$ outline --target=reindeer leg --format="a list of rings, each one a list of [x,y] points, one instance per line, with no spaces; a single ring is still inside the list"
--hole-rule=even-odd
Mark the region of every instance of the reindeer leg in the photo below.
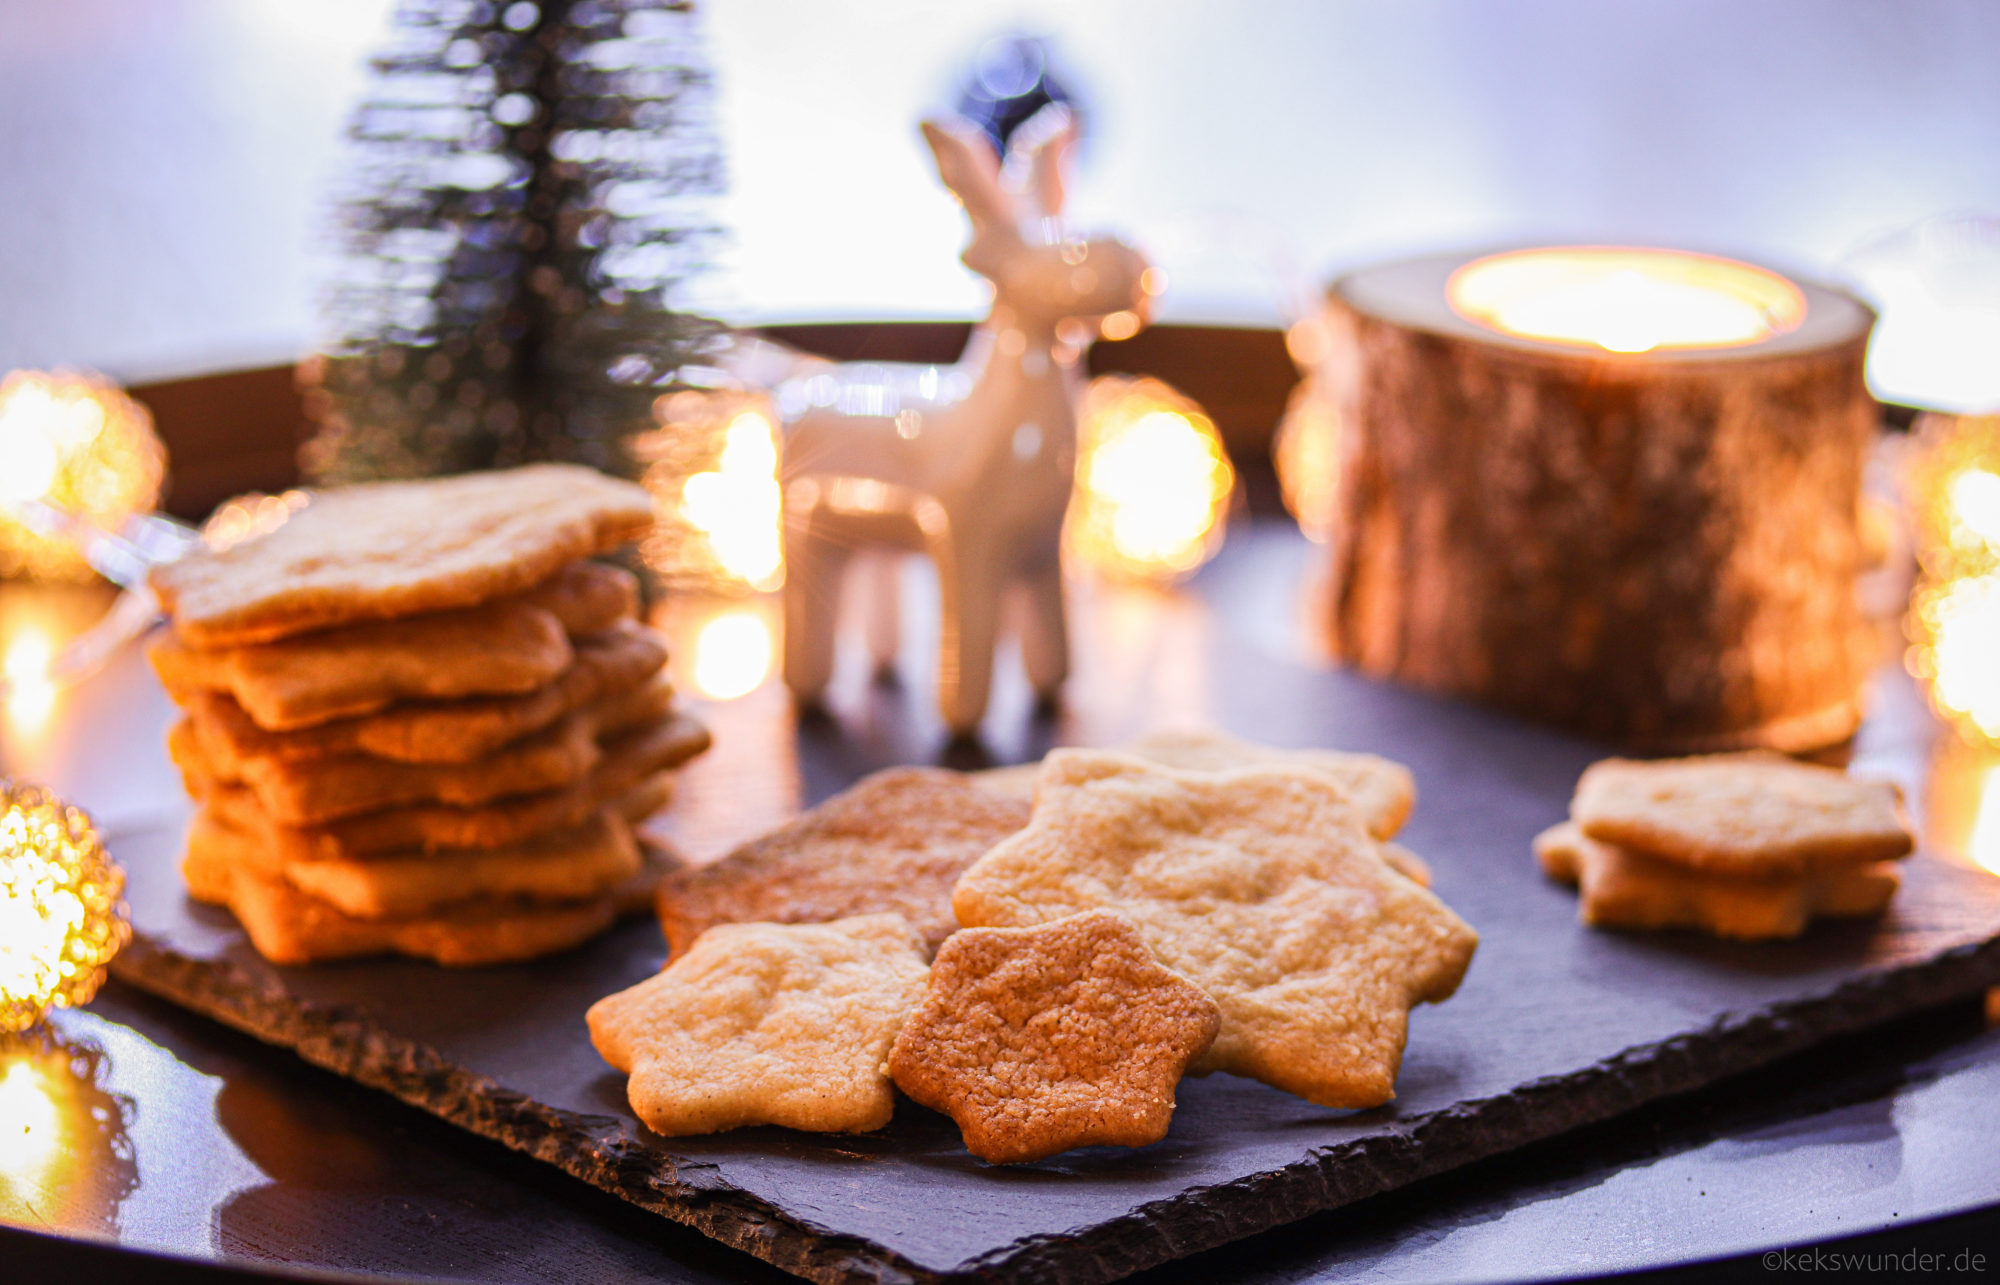
[[[783,590],[784,622],[783,678],[799,704],[808,708],[819,706],[832,675],[841,585],[849,551],[818,530],[811,512],[787,520],[785,532],[786,581]]]
[[[900,600],[902,557],[898,551],[883,549],[862,555],[854,573],[860,578],[864,630],[877,682],[894,683],[901,628]]]
[[[1004,562],[991,547],[991,539],[967,538],[955,529],[935,543],[933,555],[937,562],[943,620],[942,641],[938,678],[941,716],[956,737],[973,736],[988,704],[1004,583]]]
[[[1020,641],[1024,669],[1043,708],[1052,708],[1069,673],[1069,650],[1060,559],[1052,554],[1045,558],[1036,558],[1023,572],[1024,605]]]

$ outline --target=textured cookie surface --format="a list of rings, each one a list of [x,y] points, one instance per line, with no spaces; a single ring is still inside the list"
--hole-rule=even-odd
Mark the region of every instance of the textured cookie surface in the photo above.
[[[186,719],[169,734],[170,753],[184,768],[223,783],[248,785],[269,815],[286,825],[313,825],[392,808],[431,803],[473,808],[503,798],[570,786],[584,778],[602,758],[599,742],[663,718],[671,704],[670,690],[663,685],[617,692],[533,735],[470,764],[401,764],[359,755],[304,761],[259,758],[219,761],[207,752],[211,739],[200,734],[195,718]]]
[[[574,465],[539,464],[516,469],[424,481],[374,483],[321,492],[277,530],[224,551],[205,551],[152,572],[151,585],[180,636],[192,646],[211,648],[254,643],[367,620],[381,620],[467,606],[525,590],[573,560],[609,550],[643,533],[653,518],[645,489]]]
[[[684,714],[671,713],[652,726],[636,729],[604,744],[602,759],[584,779],[560,789],[502,799],[471,809],[431,803],[388,809],[313,826],[284,826],[269,818],[251,791],[182,770],[189,793],[237,826],[259,830],[291,860],[347,859],[390,853],[515,845],[584,821],[608,804],[634,822],[665,805],[671,786],[662,773],[701,752],[710,743],[706,729]]]
[[[238,827],[212,812],[190,830],[189,848],[206,847],[204,862],[229,861],[284,880],[342,913],[362,920],[423,916],[461,903],[495,899],[543,902],[588,900],[609,892],[641,872],[641,855],[628,822],[607,808],[598,816],[519,845],[349,859],[303,861],[287,859],[281,848],[264,840],[259,829]]]
[[[238,855],[246,836],[212,833],[220,823],[212,813],[197,813],[183,869],[191,897],[227,907],[241,923],[256,950],[272,964],[296,965],[383,954],[401,954],[452,966],[476,966],[524,960],[575,947],[646,901],[657,873],[644,869],[614,892],[586,900],[538,904],[512,899],[492,898],[463,902],[432,914],[367,920],[350,915]]]
[[[1614,759],[1591,765],[1579,782],[1570,814],[1588,837],[1690,867],[1743,874],[1799,873],[1834,866],[1897,859],[1913,850],[1913,840],[1899,809],[1900,794],[1892,783],[1855,780],[1839,770],[1801,763],[1763,751],[1644,762]]]
[[[1328,1107],[1367,1107],[1390,1100],[1404,1045],[1410,1005],[1445,999],[1457,988],[1477,944],[1477,934],[1427,890],[1388,866],[1346,795],[1322,775],[1300,768],[1256,768],[1230,772],[1182,772],[1114,753],[1060,750],[1045,759],[1031,823],[972,865],[954,890],[954,909],[964,926],[1030,926],[1096,907],[1130,918],[1158,959],[1210,995],[1222,1010],[1222,1032],[1195,1068],[1246,1074]]]
[[[1408,767],[1377,755],[1319,749],[1280,749],[1245,741],[1218,730],[1204,729],[1165,729],[1149,733],[1121,748],[1127,753],[1182,770],[1225,771],[1256,766],[1293,766],[1317,771],[1336,783],[1359,811],[1370,833],[1381,839],[1393,837],[1403,826],[1415,803],[1415,780]]]
[[[1415,804],[1415,778],[1404,765],[1372,754],[1313,749],[1285,750],[1245,741],[1214,729],[1179,728],[1154,731],[1115,748],[1121,752],[1183,770],[1224,771],[1254,766],[1298,766],[1319,770],[1341,787],[1362,814],[1369,831],[1379,838],[1388,839],[1399,831]],[[1040,764],[1028,763],[987,769],[971,774],[977,784],[994,792],[1031,800]],[[1423,870],[1422,862],[1415,862],[1410,869]]]
[[[1144,1146],[1165,1137],[1175,1105],[1175,1088],[1188,1063],[1212,1043],[1222,1021],[1214,1000],[1157,962],[1132,923],[1109,911],[1089,911],[1030,928],[974,928],[954,934],[937,953],[925,998],[905,1023],[890,1053],[889,1069],[897,1085],[915,1101],[952,1116],[972,1153],[992,1163],[1028,1162],[1084,1145]]]
[[[898,915],[869,915],[820,924],[729,924],[710,930],[659,975],[595,1004],[586,1015],[593,1043],[609,1064],[630,1074],[628,1093],[634,1112],[655,1132],[674,1137],[769,1123],[819,1132],[860,1132],[882,1127],[893,1112],[893,1088],[882,1067],[905,1016],[923,995],[927,971],[919,941]]]
[[[1589,839],[1574,822],[1564,822],[1538,835],[1533,847],[1546,874],[1579,888],[1579,916],[1585,923],[1599,927],[1642,930],[1688,929],[1730,939],[1757,940],[1791,938],[1803,933],[1814,917],[1863,917],[1884,912],[1899,887],[1900,876],[1893,862],[1842,865],[1811,873],[1753,877],[1695,869]]]
[[[552,580],[525,593],[473,607],[348,627],[265,644],[213,649],[193,648],[171,632],[154,643],[148,654],[175,702],[188,707],[201,692],[226,691],[263,729],[285,731],[368,714],[402,701],[529,693],[550,683],[574,663],[571,635],[596,634],[615,625],[634,608],[636,590],[628,572],[581,561],[564,568]]]
[[[270,732],[259,726],[233,697],[218,691],[193,690],[185,704],[211,759],[237,764],[252,758],[288,763],[358,754],[405,763],[459,764],[480,759],[611,693],[641,685],[661,670],[668,656],[663,642],[654,630],[626,620],[611,629],[572,640],[575,661],[547,685],[522,695],[399,704],[374,714],[336,720],[287,732]]]
[[[711,864],[683,871],[661,884],[658,908],[670,948],[678,957],[711,925],[729,922],[817,922],[886,911],[901,914],[933,950],[958,926],[951,909],[951,891],[961,873],[995,844],[1028,823],[1027,803],[986,793],[957,773],[928,768],[902,768],[880,772]]]

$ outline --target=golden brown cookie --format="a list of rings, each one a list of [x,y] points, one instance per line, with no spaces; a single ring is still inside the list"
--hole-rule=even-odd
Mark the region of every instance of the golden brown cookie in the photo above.
[[[1384,842],[1379,845],[1380,856],[1395,870],[1426,889],[1433,887],[1433,875],[1429,865],[1412,851],[1396,843]]]
[[[430,914],[461,903],[499,898],[535,903],[588,900],[616,888],[641,871],[641,856],[629,824],[608,808],[589,820],[514,846],[318,861],[287,860],[281,847],[267,842],[256,829],[241,828],[211,812],[190,829],[189,848],[205,847],[201,862],[225,861],[281,878],[346,915],[361,919],[405,918]]]
[[[372,483],[321,492],[277,530],[224,551],[200,551],[181,562],[155,569],[150,584],[183,641],[199,648],[236,647],[339,626],[462,608],[520,592],[550,577],[566,563],[610,550],[643,534],[652,522],[651,500],[643,488],[573,465],[539,464],[516,469],[421,481]]]
[[[609,1064],[630,1074],[628,1093],[634,1113],[654,1132],[676,1137],[768,1123],[821,1132],[864,1132],[889,1123],[895,1094],[882,1066],[904,1018],[923,995],[927,971],[919,941],[899,916],[883,913],[816,924],[725,924],[710,930],[661,974],[595,1003],[586,1015],[593,1044]]]
[[[1230,772],[1183,772],[1116,753],[1060,750],[1045,759],[1030,825],[976,862],[959,881],[952,903],[964,926],[1030,926],[1095,907],[1113,910],[1132,920],[1159,960],[1213,997],[1224,1015],[1221,1034],[1195,1068],[1244,1074],[1329,1107],[1368,1107],[1391,1099],[1413,1004],[1449,998],[1468,967],[1478,935],[1428,891],[1388,866],[1347,795],[1323,775],[1301,768],[1253,768]]]
[[[661,774],[701,752],[708,745],[708,731],[686,715],[673,713],[655,725],[630,732],[604,745],[602,761],[585,779],[562,789],[506,798],[473,809],[434,804],[396,808],[313,826],[282,826],[268,818],[249,790],[184,773],[190,793],[237,826],[258,830],[290,860],[324,860],[460,848],[496,847],[518,844],[563,827],[579,824],[608,804],[634,822],[665,805],[672,783]]]
[[[956,773],[933,768],[900,768],[877,773],[764,836],[744,844],[713,864],[684,870],[662,884],[658,899],[662,926],[674,956],[680,956],[707,928],[723,922],[819,922],[878,912],[899,912],[933,950],[958,927],[951,910],[951,891],[959,876],[994,844],[1027,824],[1029,809],[1023,801],[992,796]]]
[[[1583,922],[1598,927],[1632,929],[1693,929],[1726,938],[1753,940],[1789,938],[1800,935],[1814,917],[1866,917],[1886,910],[1901,881],[1893,861],[1837,866],[1817,873],[1754,877],[1692,869],[1588,838],[1574,822],[1564,822],[1539,834],[1533,847],[1546,874],[1580,889],[1579,914]]]
[[[1855,780],[1839,770],[1799,762],[1765,751],[1642,762],[1612,758],[1590,766],[1579,781],[1570,814],[1588,837],[1692,868],[1748,875],[1796,874],[1899,858],[1913,851],[1914,842],[1900,810],[1900,791],[1891,783]]]
[[[1089,911],[1030,928],[974,928],[958,932],[939,949],[926,994],[897,1037],[887,1062],[891,1077],[911,1099],[953,1117],[971,1153],[994,1164],[1028,1162],[1086,1145],[1145,1146],[1166,1136],[1175,1105],[1175,1088],[1189,1062],[1213,1043],[1222,1020],[1214,1000],[1157,962],[1132,923],[1109,911]]]
[[[613,627],[631,607],[636,593],[629,572],[583,561],[564,568],[549,584],[510,598],[467,608],[316,633],[265,644],[210,650],[192,648],[169,632],[148,649],[155,669],[174,701],[186,708],[203,691],[225,691],[263,728],[280,732],[372,713],[399,702],[527,693],[548,685],[574,663],[570,634],[587,635]]]
[[[1414,777],[1404,765],[1372,754],[1313,749],[1282,750],[1241,740],[1218,730],[1182,728],[1154,731],[1116,748],[1121,752],[1183,770],[1223,771],[1254,766],[1300,766],[1319,770],[1342,787],[1360,810],[1371,833],[1382,840],[1395,836],[1407,819],[1415,801]],[[992,791],[1032,801],[1040,764],[1026,763],[973,772],[975,783]],[[1424,870],[1425,877],[1419,880],[1428,886],[1428,873],[1420,861],[1411,865],[1400,855],[1392,859],[1407,871]]]
[[[193,899],[227,907],[242,925],[258,953],[273,964],[296,965],[381,954],[401,954],[452,966],[476,966],[520,961],[575,947],[647,902],[658,869],[646,868],[615,891],[586,900],[542,903],[496,898],[468,901],[432,914],[365,920],[347,914],[276,875],[233,856],[245,840],[234,835],[212,836],[207,832],[221,824],[211,813],[198,813],[182,870]]]
[[[1414,777],[1406,766],[1374,754],[1316,749],[1280,749],[1249,742],[1212,728],[1171,728],[1151,732],[1120,748],[1127,753],[1181,770],[1226,771],[1255,766],[1296,766],[1318,771],[1336,783],[1357,807],[1370,833],[1379,839],[1393,838],[1407,820],[1416,800]]]
[[[400,764],[358,755],[307,761],[285,761],[260,758],[219,763],[207,754],[209,739],[197,733],[193,719],[184,720],[170,731],[169,751],[186,773],[222,783],[248,785],[270,817],[284,825],[316,825],[391,808],[431,803],[473,808],[502,798],[565,787],[583,779],[603,757],[598,743],[665,716],[671,704],[671,691],[663,683],[610,694],[592,706],[569,715],[555,725],[470,764]]]
[[[629,620],[608,630],[572,640],[575,661],[549,684],[524,695],[399,704],[374,714],[328,722],[288,732],[269,732],[258,726],[233,698],[222,692],[201,690],[190,693],[186,708],[201,735],[205,752],[212,761],[236,764],[253,757],[291,763],[353,754],[410,763],[468,763],[486,756],[607,695],[644,684],[662,669],[668,656],[658,632]]]

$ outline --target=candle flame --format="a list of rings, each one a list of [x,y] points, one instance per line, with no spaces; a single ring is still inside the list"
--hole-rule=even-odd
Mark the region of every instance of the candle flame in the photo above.
[[[1600,247],[1526,250],[1486,257],[1457,270],[1446,285],[1451,309],[1469,321],[1506,334],[1627,354],[1666,349],[1725,348],[1757,343],[1796,328],[1804,318],[1806,300],[1797,287],[1777,274],[1732,260],[1673,251]]]

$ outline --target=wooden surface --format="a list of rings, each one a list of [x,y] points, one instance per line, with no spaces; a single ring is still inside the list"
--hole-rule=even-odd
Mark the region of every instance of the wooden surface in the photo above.
[[[1285,541],[1240,542],[1205,582],[1205,599],[1101,597],[1089,605],[1084,668],[1093,686],[1079,696],[1062,723],[1036,729],[1021,721],[1025,692],[1002,701],[990,726],[993,748],[1004,758],[1032,751],[1050,739],[1116,740],[1156,716],[1195,717],[1207,714],[1239,729],[1278,742],[1358,743],[1351,726],[1330,726],[1332,715],[1368,713],[1370,698],[1344,710],[1330,704],[1321,685],[1331,682],[1336,688],[1348,682],[1290,664],[1282,622],[1289,607],[1299,549]],[[1526,1211],[1552,1201],[1559,1206],[1574,1201],[1573,1211],[1562,1218],[1593,1217],[1612,1222],[1629,1199],[1634,1185],[1669,1200],[1679,1190],[1665,1185],[1669,1178],[1724,1187],[1727,1181],[1747,1183],[1746,1192],[1786,1178],[1756,1179],[1741,1168],[1741,1146],[1719,1145],[1725,1158],[1699,1158],[1717,1148],[1718,1139],[1670,1140],[1666,1147],[1684,1157],[1676,1166],[1659,1160],[1662,1120],[1681,1119],[1680,1112],[1657,1112],[1635,1141],[1606,1144],[1603,1133],[1564,1163],[1599,1176],[1579,1183],[1573,1176],[1549,1185],[1540,1178],[1518,1187],[1524,1171],[1507,1169],[1505,1177],[1462,1179],[1463,1189],[1481,1194],[1455,1204],[1455,1197],[1405,1200],[1405,1222],[1390,1225],[1428,1225],[1450,1231],[1427,1239],[1453,1239],[1461,1247],[1485,1237],[1490,1250],[1504,1244],[1515,1275],[1547,1274],[1567,1262],[1570,1270],[1599,1266],[1643,1266],[1663,1259],[1752,1248],[1766,1235],[1791,1243],[1877,1220],[1886,1225],[1896,1215],[1904,1219],[1979,1203],[1980,1198],[1966,1198],[1967,1182],[1990,1193],[1997,1175],[1977,1170],[1979,1161],[1963,1156],[1922,1161],[1924,1138],[1895,1136],[1903,1194],[1872,1179],[1865,1185],[1837,1177],[1830,1193],[1823,1161],[1814,1161],[1819,1185],[1813,1204],[1823,1210],[1811,1216],[1802,1209],[1785,1210],[1786,1201],[1758,1201],[1759,1213],[1753,1217],[1747,1200],[1730,1214],[1723,1204],[1679,1204],[1678,1223],[1670,1232],[1628,1218],[1625,1240],[1600,1241],[1599,1249],[1608,1253],[1580,1263],[1573,1255],[1564,1260],[1545,1247],[1536,1250],[1533,1234],[1519,1234],[1534,1219]],[[794,730],[782,714],[782,705],[769,699],[769,688],[712,708],[726,746],[734,744],[737,755],[720,754],[705,765],[707,779],[690,782],[693,803],[705,794],[728,793],[739,813],[734,827],[759,828],[768,821],[759,813],[780,811],[836,787],[844,777],[890,759],[928,758],[938,752],[935,725],[924,716],[921,698],[870,688],[851,679],[837,689],[837,722]],[[134,858],[144,858],[145,845],[136,840],[145,832],[160,832],[177,800],[161,789],[162,773],[157,744],[135,734],[127,739],[105,738],[107,728],[131,731],[138,722],[165,714],[144,675],[106,673],[89,709],[59,728],[51,741],[43,743],[43,773],[65,783],[74,795],[98,794],[91,800],[122,833]],[[99,1230],[107,1224],[141,1244],[148,1236],[186,1252],[268,1255],[345,1266],[386,1265],[422,1274],[471,1274],[502,1279],[511,1277],[492,1262],[464,1261],[462,1270],[444,1264],[454,1253],[451,1229],[462,1224],[462,1233],[490,1256],[507,1238],[506,1228],[480,1218],[432,1215],[443,1220],[443,1242],[429,1263],[397,1262],[396,1252],[408,1258],[407,1236],[404,1250],[393,1252],[382,1247],[399,1236],[385,1211],[380,1226],[355,1238],[375,1248],[373,1263],[340,1257],[326,1248],[333,1243],[330,1229],[322,1235],[308,1226],[287,1227],[282,1216],[260,1225],[262,1239],[209,1238],[207,1216],[194,1212],[202,1196],[191,1172],[190,1181],[195,1188],[181,1220],[157,1218],[143,1228],[135,1218],[121,1228],[115,1200],[108,1218],[100,1211]],[[1281,1260],[1289,1262],[1288,1277],[1353,1275],[1366,1266],[1370,1275],[1407,1273],[1412,1279],[1452,1276],[1436,1245],[1421,1253],[1380,1230],[1375,1213],[1362,1223],[1349,1223],[1345,1234],[1323,1221],[1282,1238]],[[116,987],[108,1000],[129,1021],[151,1022],[157,1043],[124,1035],[115,1021],[73,1014],[63,1029],[112,1047],[113,1069],[147,1061],[172,1065],[176,1049],[201,1027],[149,1007]],[[140,1147],[141,1169],[150,1164],[154,1173],[119,1200],[135,1209],[166,1199],[160,1167],[166,1146],[198,1154],[203,1145],[235,1153],[243,1144],[216,1132],[216,1121],[198,1107],[192,1112],[164,1107],[150,1114],[134,1110],[134,1117],[146,1119],[153,1148]],[[1475,815],[1450,806],[1451,789],[1433,785],[1420,808],[1412,839],[1424,850],[1436,850],[1455,834],[1484,836],[1480,842],[1501,843],[1504,832],[1526,819],[1495,815]],[[1989,1060],[1959,1035],[1966,1030],[1963,1018],[1938,1019],[1945,1034],[1906,1042],[1918,1059],[1937,1055],[1946,1069],[1934,1072],[1911,1072],[1905,1086],[1891,1095],[1936,1096],[1934,1080],[1980,1075]],[[1861,755],[1875,766],[1898,772],[1920,770],[1928,734],[1908,718],[1908,706],[1899,702],[1901,730],[1893,721],[1882,728],[1882,736],[1863,741]],[[229,1123],[259,1145],[257,1164],[270,1173],[287,1167],[306,1181],[318,1162],[310,1158],[322,1146],[269,1138],[239,1117]],[[1488,932],[1488,950],[1497,939],[1490,925],[1499,893],[1482,878],[1454,891],[1458,878],[1446,886],[1446,894]],[[1449,1017],[1452,1005],[1418,1016],[1410,1069],[1406,1071],[1405,1106],[1430,1086],[1418,1081],[1419,1051],[1449,1029],[1438,1024]],[[710,850],[729,839],[732,824],[715,808],[697,804],[679,818],[695,837]],[[1752,1122],[1774,1118],[1806,1120],[1786,1126],[1787,1137],[1819,1126],[1810,1122],[1827,1111],[1797,1102],[1768,1113],[1750,1110]],[[1802,1081],[1822,1081],[1829,1064],[1811,1058],[1794,1059],[1793,1071],[1775,1079],[1788,1087],[1766,1090],[1779,1098],[1791,1093]],[[417,1200],[412,1192],[423,1184],[383,1169],[376,1171],[387,1205]],[[1669,970],[1699,972],[1716,966],[1704,948],[1665,951]],[[1575,935],[1566,894],[1539,886],[1556,932]],[[1648,981],[1635,1006],[1652,1015],[1677,1007],[1673,989]],[[1847,1125],[1833,1126],[1822,1146],[1881,1141],[1879,1127],[1856,1133]],[[1190,1084],[1183,1115],[1190,1120],[1225,1082]],[[1511,781],[1500,798],[1515,790],[1533,794],[1532,772],[1517,762],[1498,769]],[[1250,1259],[1230,1255],[1202,1260],[1210,1273],[1256,1271]],[[1949,1133],[1953,1099],[1963,1100],[1964,1090],[1943,1094],[1931,1117],[1940,1133]],[[407,1119],[386,1103],[378,1108],[364,1095],[353,1098],[364,1117],[372,1109],[388,1122]],[[763,793],[728,788],[731,782],[752,779],[743,775],[749,759],[760,760],[754,778],[764,782]],[[234,1043],[235,1056],[251,1065],[281,1056]],[[1559,1016],[1544,1007],[1525,1029],[1541,1033],[1558,1024]],[[1466,991],[1453,1005],[1466,1005],[1483,970],[1495,956],[1483,953]],[[349,1205],[366,1205],[368,1181],[348,1181]],[[945,1126],[931,1118],[931,1129],[944,1131],[938,1151],[962,1157]],[[373,1154],[379,1148],[354,1127],[353,1154]],[[603,1233],[600,1226],[586,1236],[572,1225],[576,1218],[560,1219],[562,1238],[591,1236]],[[1809,1100],[1828,1090],[1834,1079],[1800,1091]],[[1531,995],[1512,1001],[1531,1017],[1536,1011]],[[201,1175],[211,1186],[231,1180],[227,1172]],[[917,1133],[923,1133],[923,1114],[905,1108]],[[522,1178],[523,1170],[502,1168],[509,1181],[544,1181]],[[905,691],[923,691],[921,676],[911,676]],[[611,1218],[577,1191],[569,1192],[589,1208]],[[1884,1050],[1861,1041],[1871,1057],[1884,1058]],[[688,1246],[665,1231],[658,1233],[669,1245]],[[1636,1152],[1652,1148],[1643,1164],[1631,1164]],[[1856,1055],[1850,1052],[1839,1068],[1846,1075]],[[1516,1211],[1494,1226],[1498,1208]],[[1477,741],[1456,752],[1476,757]],[[1089,1156],[1081,1168],[1101,1167],[1102,1162]],[[1411,698],[1384,695],[1391,706]],[[280,1190],[287,1185],[281,1174],[271,1180]],[[97,761],[90,768],[81,764],[87,754]],[[1603,1186],[1607,1200],[1589,1194]],[[1783,1217],[1768,1216],[1774,1202]],[[1504,721],[1477,717],[1505,729]],[[479,1042],[478,1032],[458,1032]],[[1769,985],[1769,977],[1746,985]],[[1589,1157],[1610,1154],[1608,1163]],[[1260,1246],[1281,1243],[1263,1237]],[[138,1097],[159,1104],[159,1096]],[[1957,1205],[1947,1193],[1958,1190]],[[241,1218],[229,1225],[243,1228]]]
[[[1337,651],[1362,671],[1487,704],[1639,749],[1679,753],[1757,747],[1809,752],[1848,740],[1858,720],[1860,687],[1878,660],[1856,606],[1856,579],[1865,567],[1858,498],[1878,419],[1862,377],[1871,314],[1851,298],[1806,285],[1806,314],[1797,329],[1741,348],[1615,353],[1501,334],[1455,315],[1445,299],[1450,272],[1476,255],[1432,257],[1366,269],[1334,283],[1326,314],[1336,351],[1324,369],[1340,421],[1331,626]]]

